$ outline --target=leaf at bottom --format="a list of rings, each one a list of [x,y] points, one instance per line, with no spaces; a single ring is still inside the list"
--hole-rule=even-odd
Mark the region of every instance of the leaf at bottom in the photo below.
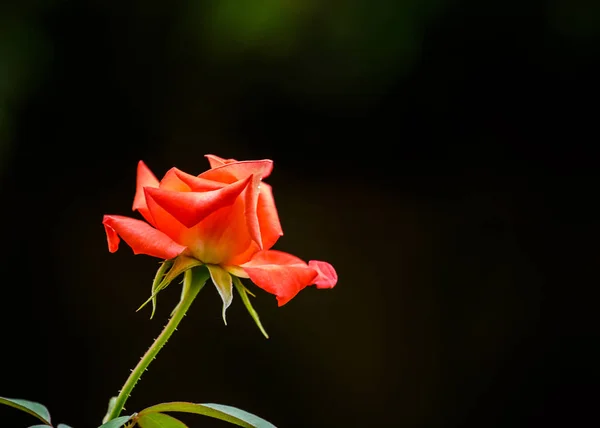
[[[162,413],[149,413],[140,416],[137,422],[141,428],[188,428],[184,423],[173,417]]]
[[[30,414],[36,417],[41,420],[45,424],[51,425],[51,420],[49,412],[47,408],[42,404],[26,400],[20,399],[15,399],[0,397],[0,404],[4,404],[15,408]]]
[[[248,412],[229,406],[209,403],[205,404],[198,404],[187,402],[171,402],[155,405],[143,410],[138,414],[141,416],[152,413],[163,412],[179,412],[199,414],[222,420],[246,428],[276,428],[273,424]]]
[[[120,428],[132,417],[130,416],[123,416],[116,418],[109,421],[100,426],[99,428]]]

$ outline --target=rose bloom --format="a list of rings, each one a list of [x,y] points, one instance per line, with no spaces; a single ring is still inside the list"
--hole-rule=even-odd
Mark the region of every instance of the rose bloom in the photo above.
[[[275,204],[271,187],[262,181],[272,172],[273,164],[272,160],[239,161],[207,155],[211,169],[197,176],[188,174],[176,168],[170,169],[160,182],[142,161],[138,163],[136,192],[132,209],[138,211],[146,221],[115,215],[105,215],[103,220],[110,252],[117,251],[121,238],[131,247],[135,254],[144,254],[167,260],[175,259],[174,268],[176,274],[195,266],[206,265],[214,282],[225,301],[222,290],[232,288],[232,275],[248,279],[264,290],[275,295],[280,306],[284,305],[306,286],[315,284],[317,288],[333,288],[337,281],[337,274],[329,263],[321,261],[304,261],[290,254],[270,249],[283,234]]]

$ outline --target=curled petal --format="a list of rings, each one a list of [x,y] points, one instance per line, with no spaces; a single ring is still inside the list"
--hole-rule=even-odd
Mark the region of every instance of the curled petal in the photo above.
[[[136,192],[132,208],[135,212],[137,209],[140,213],[148,222],[153,224],[153,219],[148,209],[143,188],[146,187],[151,187],[156,188],[159,186],[159,182],[155,176],[142,160],[140,160],[137,169],[137,175]]]
[[[114,229],[103,221],[103,223],[107,237],[108,248],[110,253],[114,253],[118,250],[120,242],[120,239],[118,235]]]
[[[321,289],[326,288],[332,288],[336,285],[338,278],[337,274],[335,270],[332,265],[326,262],[322,261],[316,261],[312,260],[307,264],[317,271],[317,277],[314,282],[317,288]]]
[[[248,161],[241,161],[228,163],[200,174],[198,177],[209,180],[226,183],[232,183],[238,180],[244,179],[254,174],[263,179],[269,176],[273,168],[273,162],[270,160],[264,159],[266,160]]]
[[[107,236],[109,251],[113,252],[117,251],[120,241],[119,236],[130,246],[135,254],[144,254],[164,259],[174,258],[187,248],[175,242],[164,233],[154,228],[147,223],[142,221],[122,216],[114,215],[104,215],[103,223]]]
[[[191,228],[218,209],[232,205],[240,194],[246,188],[252,177],[249,177],[245,180],[241,180],[217,190],[204,192],[181,192],[150,188],[145,189],[147,198],[152,200],[185,226]]]
[[[279,307],[290,301],[297,293],[307,286],[315,283],[318,272],[300,259],[290,254],[278,251],[271,250],[256,253],[251,260],[241,266],[255,284],[268,292],[276,295]]]

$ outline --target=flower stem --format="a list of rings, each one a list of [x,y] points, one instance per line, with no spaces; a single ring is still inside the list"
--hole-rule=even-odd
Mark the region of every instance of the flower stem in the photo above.
[[[168,340],[183,318],[200,290],[201,290],[209,276],[209,272],[203,265],[202,267],[187,270],[184,274],[184,278],[183,289],[181,299],[166,326],[132,371],[116,398],[112,407],[104,418],[103,423],[107,422],[118,417],[123,409],[126,401],[129,397],[133,389],[141,376],[158,353]]]

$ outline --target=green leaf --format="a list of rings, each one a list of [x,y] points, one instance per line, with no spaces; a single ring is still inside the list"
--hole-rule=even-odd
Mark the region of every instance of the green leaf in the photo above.
[[[28,427],[30,428],[53,428],[52,426],[48,425],[35,425],[33,426]],[[55,428],[73,428],[69,426],[64,424],[60,424]]]
[[[171,402],[169,403],[163,403],[150,407],[139,412],[139,416],[151,413],[166,412],[179,412],[199,414],[222,420],[246,428],[276,428],[274,425],[257,416],[234,407],[209,403],[207,404],[198,404],[186,402]]]
[[[240,409],[230,406],[211,403],[206,403],[203,405],[212,408],[216,411],[219,411],[225,414],[230,415],[250,424],[254,428],[276,428],[273,424],[255,415]]]
[[[44,424],[51,425],[51,420],[49,412],[47,408],[41,404],[38,403],[20,399],[13,399],[2,397],[0,397],[0,404],[4,404],[15,408],[30,414],[36,417],[41,420]]]
[[[212,280],[216,287],[222,299],[223,303],[222,315],[225,325],[227,325],[226,316],[226,312],[227,308],[231,305],[233,297],[232,277],[227,271],[220,267],[216,265],[211,265],[207,264],[208,269],[210,273]]]
[[[119,428],[123,426],[126,422],[128,422],[131,417],[132,416],[121,416],[105,423],[98,428]]]
[[[241,282],[239,278],[233,276],[233,282],[246,308],[260,330],[264,336],[268,339],[269,337],[264,328],[261,322],[257,313],[254,309],[247,294],[251,294]]]
[[[141,428],[188,428],[184,423],[173,417],[162,413],[149,413],[139,417],[137,422]]]

